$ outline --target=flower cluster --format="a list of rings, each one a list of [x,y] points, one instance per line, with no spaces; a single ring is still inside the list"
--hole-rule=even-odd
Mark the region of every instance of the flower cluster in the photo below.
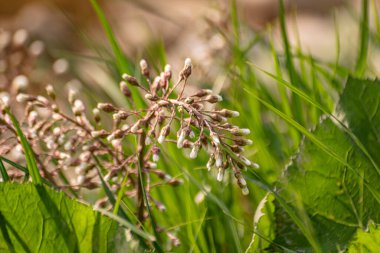
[[[122,190],[125,197],[136,199],[138,204],[138,217],[142,222],[147,218],[140,181],[143,174],[143,186],[148,199],[161,211],[165,210],[164,204],[153,198],[150,193],[151,188],[166,184],[174,186],[181,184],[181,180],[170,176],[165,170],[159,168],[157,163],[160,159],[164,143],[171,143],[179,149],[188,149],[190,159],[196,159],[199,152],[206,152],[209,158],[206,166],[208,170],[217,170],[217,181],[222,181],[226,170],[231,168],[244,195],[248,193],[247,183],[240,172],[248,166],[259,167],[243,155],[244,145],[249,145],[253,142],[246,138],[250,131],[231,124],[227,119],[239,116],[239,112],[226,109],[216,109],[215,105],[223,99],[220,95],[215,94],[210,90],[203,89],[189,95],[186,90],[188,80],[193,70],[191,59],[186,59],[177,81],[173,82],[173,76],[170,65],[166,65],[163,72],[152,79],[148,63],[144,59],[140,63],[142,79],[124,74],[120,83],[120,91],[131,101],[133,91],[144,97],[145,108],[137,108],[133,105],[129,108],[121,108],[111,103],[100,103],[89,113],[89,109],[74,90],[69,90],[68,102],[71,113],[57,104],[57,95],[52,84],[46,87],[47,96],[37,96],[19,92],[16,98],[18,102],[25,104],[25,118],[23,130],[35,153],[41,174],[58,188],[68,187],[73,190],[84,188],[92,189],[100,187],[102,180],[111,187],[112,192]],[[1,155],[21,150],[20,145],[15,137],[14,130],[8,115],[4,111],[0,116],[1,134],[6,135],[6,142],[0,143]],[[109,206],[108,198],[98,200],[97,205],[103,207]],[[160,180],[153,184],[151,178],[153,175]],[[112,126],[108,128],[104,122],[109,122],[112,117]],[[21,177],[20,173],[15,173],[13,178]],[[3,109],[9,105],[3,101],[2,105]],[[136,147],[130,144],[137,140]]]

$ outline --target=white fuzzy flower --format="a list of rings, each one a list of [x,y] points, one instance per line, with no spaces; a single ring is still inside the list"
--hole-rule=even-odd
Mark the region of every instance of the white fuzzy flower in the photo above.
[[[158,139],[158,143],[162,144],[164,142],[165,138],[165,136],[161,134]]]
[[[200,147],[199,145],[194,145],[191,151],[190,156],[191,159],[195,159],[197,157]]]
[[[154,162],[158,162],[160,158],[159,154],[153,154],[152,159]]]
[[[178,148],[182,148],[183,146],[184,141],[186,137],[186,135],[185,131],[182,130],[178,138],[177,142],[177,146]]]
[[[219,168],[218,171],[217,177],[217,181],[221,182],[223,179],[224,174],[224,170],[221,168]]]

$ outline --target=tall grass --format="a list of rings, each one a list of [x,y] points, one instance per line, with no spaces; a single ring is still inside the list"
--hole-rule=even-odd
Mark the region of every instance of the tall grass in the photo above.
[[[334,113],[336,95],[341,92],[344,81],[350,74],[361,78],[368,73],[369,45],[377,45],[380,37],[380,22],[375,14],[377,31],[371,31],[369,25],[369,0],[363,0],[360,24],[360,33],[355,66],[347,66],[339,60],[340,44],[338,31],[336,44],[337,58],[334,62],[325,62],[304,51],[301,44],[292,45],[289,39],[284,1],[279,0],[279,16],[278,25],[281,36],[281,49],[276,48],[269,28],[267,33],[252,33],[248,44],[244,43],[241,30],[245,25],[239,18],[238,8],[236,0],[230,0],[230,12],[229,29],[214,27],[215,33],[219,33],[230,42],[227,48],[231,56],[220,65],[220,72],[226,74],[231,86],[222,92],[225,98],[224,105],[235,108],[242,115],[233,123],[253,130],[251,136],[255,144],[246,150],[252,159],[258,162],[261,168],[257,170],[252,168],[245,172],[250,192],[249,196],[243,196],[240,190],[233,183],[234,177],[230,171],[223,183],[217,182],[213,173],[209,173],[205,167],[207,157],[201,154],[197,160],[186,160],[181,151],[171,145],[167,145],[158,166],[165,169],[171,176],[183,179],[183,185],[175,188],[167,186],[157,187],[150,191],[153,197],[162,201],[166,207],[166,212],[159,212],[148,199],[144,189],[144,179],[139,167],[140,187],[143,191],[144,203],[147,207],[149,219],[145,224],[138,224],[140,229],[156,236],[153,247],[160,253],[168,248],[163,242],[169,240],[156,232],[163,229],[180,237],[181,245],[172,251],[179,252],[244,252],[250,243],[253,233],[257,233],[254,228],[253,217],[257,206],[267,193],[271,192],[306,238],[315,252],[323,252],[314,234],[314,230],[302,206],[293,209],[275,191],[276,182],[291,157],[296,151],[303,138],[308,138],[325,153],[351,169],[349,164],[333,150],[312,134],[309,130],[317,125],[322,114],[338,120]],[[125,72],[134,73],[136,68],[131,63],[139,59],[129,59],[125,56],[104,12],[95,0],[90,0],[109,41],[111,59],[100,59],[103,64],[115,66],[119,75]],[[113,207],[113,213],[108,213],[128,224],[138,223],[131,200],[123,195],[123,188],[114,194],[103,178],[105,170],[98,159],[97,168],[103,191],[100,195],[107,195]],[[15,118],[9,113],[23,145],[27,163],[26,169],[0,156],[0,172],[4,181],[9,179],[3,162],[8,163],[31,175],[33,181],[38,184],[44,181],[39,173],[34,156]],[[272,58],[274,73],[257,66],[252,52],[255,47],[265,50],[266,56]],[[163,67],[166,61],[166,57],[163,45],[159,45],[151,54],[156,56],[157,69]],[[132,87],[132,96],[136,104],[137,109],[143,106],[144,101]],[[291,250],[258,233],[257,236],[283,249]],[[113,94],[115,87],[103,87],[106,94]],[[148,234],[133,231],[145,239]],[[353,134],[348,132],[356,142],[360,144]],[[365,146],[361,145],[362,152],[366,154]],[[115,75],[115,85],[120,81]],[[275,86],[268,83],[271,79]],[[142,248],[148,246],[141,243]]]
[[[333,116],[335,98],[342,88],[342,84],[348,75],[364,76],[367,72],[368,50],[369,44],[374,42],[369,35],[368,0],[362,1],[359,44],[355,66],[346,66],[339,61],[340,41],[338,31],[336,44],[337,58],[335,62],[323,62],[302,49],[301,45],[291,45],[288,36],[285,6],[283,1],[279,0],[279,27],[281,32],[282,50],[276,49],[271,36],[253,33],[249,45],[243,45],[241,37],[241,27],[245,25],[240,22],[236,0],[230,0],[230,31],[216,26],[215,31],[220,33],[231,42],[228,49],[231,53],[231,58],[222,67],[233,85],[225,94],[226,104],[234,106],[242,115],[235,123],[249,128],[253,131],[252,138],[255,142],[254,148],[248,151],[261,166],[261,170],[245,172],[251,183],[249,187],[252,193],[247,197],[243,197],[231,183],[232,177],[223,184],[217,183],[204,168],[205,157],[183,163],[183,156],[174,148],[168,146],[164,158],[159,165],[175,176],[184,179],[184,184],[180,188],[174,189],[167,187],[158,188],[152,193],[168,207],[163,215],[153,209],[151,214],[163,228],[177,233],[182,243],[177,252],[243,252],[249,243],[254,230],[252,221],[254,210],[267,191],[273,191],[272,186],[291,156],[296,150],[303,136],[309,138],[320,147],[320,149],[346,165],[348,164],[307,130],[316,125],[323,114]],[[304,218],[298,216],[302,211],[294,212],[279,198],[280,203],[286,208],[294,222],[301,230],[316,252],[322,251],[313,235],[313,229],[306,224]],[[272,57],[274,73],[269,72],[254,64],[251,51],[256,46],[265,49],[268,57]],[[115,54],[118,65],[123,62],[123,56],[106,20],[95,1],[91,1],[105,29]],[[265,79],[260,78],[262,72],[277,83],[276,90],[272,90]],[[202,195],[206,196],[199,204],[194,199]],[[161,59],[163,65],[165,59],[164,52],[160,51]]]

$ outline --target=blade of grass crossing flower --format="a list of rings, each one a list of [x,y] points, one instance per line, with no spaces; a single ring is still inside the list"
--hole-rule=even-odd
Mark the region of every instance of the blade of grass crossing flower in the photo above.
[[[27,182],[29,178],[30,174],[29,175],[29,170],[25,167],[14,162],[6,158],[7,157],[0,156],[0,159],[4,162],[23,172],[25,173],[24,180],[24,182]],[[46,184],[52,187],[55,187],[49,181],[44,178],[42,178],[42,181]]]
[[[29,174],[29,173],[28,169],[23,166],[16,163],[6,158],[7,157],[0,156],[0,159],[10,165],[18,169],[27,174]]]
[[[120,224],[128,228],[134,233],[144,239],[155,242],[155,240],[154,236],[148,233],[143,231],[124,219],[106,210],[100,208],[96,209],[96,210],[102,213],[112,219],[116,221]]]
[[[92,6],[99,20],[103,27],[109,42],[115,55],[118,69],[120,73],[119,72],[120,75],[128,71],[129,69],[128,64],[124,55],[119,45],[111,27],[102,9],[96,0],[90,0]],[[133,100],[137,108],[138,109],[142,108],[145,102],[144,101],[140,95],[138,89],[135,87],[130,87],[130,88],[132,95]]]
[[[375,19],[376,31],[376,36],[379,41],[380,39],[380,25],[379,12],[377,7],[376,0],[372,0],[372,7]]]
[[[27,167],[34,183],[37,184],[41,184],[42,182],[42,178],[38,169],[34,153],[21,129],[18,121],[15,117],[10,111],[11,110],[7,109],[7,113],[10,117],[11,121],[14,126],[18,136],[20,139],[22,147],[24,152],[27,165]]]
[[[240,242],[237,235],[237,231],[236,227],[230,217],[234,217],[223,202],[222,201],[218,199],[218,197],[213,194],[205,189],[189,172],[181,167],[181,166],[177,165],[177,166],[192,183],[196,186],[205,194],[206,198],[210,199],[213,202],[220,208],[227,217],[229,217],[228,223],[227,223],[229,231],[231,234],[235,249],[236,252],[242,252],[242,250]]]
[[[142,169],[141,162],[138,162],[138,164],[139,182],[140,186],[144,200],[147,210],[149,218],[150,218],[153,231],[155,235],[157,241],[155,241],[153,242],[155,249],[159,252],[164,252],[158,242],[160,242],[160,238],[157,230],[156,223],[156,222],[151,211],[150,204],[149,204],[143,180]],[[140,160],[141,160],[139,157],[137,158]]]
[[[8,182],[10,179],[5,167],[3,163],[1,157],[0,160],[0,171],[3,181],[4,182]]]
[[[368,14],[369,4],[368,0],[363,0],[362,3],[362,9],[360,29],[360,43],[358,59],[357,59],[355,71],[358,76],[361,77],[364,75],[367,65],[367,61],[369,42],[369,16]]]
[[[112,214],[116,216],[115,217],[111,217],[109,213],[107,213],[108,216],[112,218],[118,217],[117,220],[118,221],[122,220],[121,224],[125,225],[129,228],[131,228],[131,231],[137,235],[140,242],[144,247],[147,247],[146,243],[143,239],[147,239],[152,240],[143,235],[146,234],[144,227],[141,223],[141,229],[136,228],[135,226],[131,224],[131,219],[127,214],[122,208],[119,208],[115,209],[114,207],[114,210],[118,210]],[[103,189],[112,205],[112,206],[116,207],[116,200],[114,195],[105,181],[101,170],[105,170],[105,169],[102,165],[99,160],[96,156],[93,156],[94,159],[97,165],[98,166],[96,166],[99,178],[100,178]],[[134,226],[133,230],[129,225]],[[152,237],[151,235],[148,236]],[[119,204],[120,206],[120,201]]]
[[[231,0],[231,20],[233,28],[234,37],[235,41],[235,47],[239,47],[240,41],[240,32],[238,15],[237,8],[237,4],[236,0]]]
[[[8,164],[14,167],[15,168],[20,170],[25,173],[24,178],[24,182],[27,182],[29,179],[29,175],[30,177],[28,169],[8,159],[2,156],[0,156],[1,160]]]
[[[97,169],[98,175],[101,181],[102,186],[105,193],[112,205],[115,206],[116,201],[115,197],[113,193],[108,186],[104,179],[103,175],[101,171],[102,169],[105,170],[105,169],[102,165],[97,157],[93,155],[93,157],[97,165],[96,167]],[[119,210],[115,213],[122,217],[128,221],[132,221],[130,219],[123,210],[119,209],[117,209]]]

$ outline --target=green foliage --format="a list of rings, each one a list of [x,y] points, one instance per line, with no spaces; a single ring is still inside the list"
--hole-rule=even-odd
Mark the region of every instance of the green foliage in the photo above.
[[[260,202],[256,210],[253,221],[254,229],[255,230],[251,240],[250,244],[245,252],[262,252],[269,247],[274,239],[275,232],[274,229],[274,215],[273,217],[275,207],[273,203],[274,199],[275,199],[273,195],[268,192]]]
[[[0,171],[3,181],[4,182],[10,181],[9,180],[9,176],[3,163],[2,159],[0,157]]]
[[[251,158],[255,157],[261,166],[260,170],[248,170],[245,174],[251,194],[245,198],[233,185],[233,174],[226,175],[227,181],[220,183],[214,180],[215,175],[206,171],[204,165],[207,160],[201,153],[198,160],[185,161],[182,152],[169,145],[162,152],[163,157],[157,165],[175,178],[184,179],[183,184],[175,188],[165,186],[152,189],[151,194],[166,206],[166,212],[160,212],[144,193],[144,202],[149,208],[149,218],[142,224],[137,220],[133,199],[125,196],[123,187],[114,193],[102,176],[107,172],[99,159],[97,167],[103,190],[114,209],[113,213],[101,212],[114,220],[109,219],[85,206],[41,185],[0,184],[0,251],[21,252],[52,251],[67,252],[103,252],[124,249],[120,226],[128,227],[139,240],[141,248],[185,252],[243,252],[293,252],[375,252],[379,251],[380,195],[380,157],[377,152],[380,148],[380,82],[349,78],[342,93],[344,81],[350,74],[361,78],[371,71],[369,62],[372,37],[379,41],[380,25],[376,11],[377,33],[372,34],[369,25],[369,0],[362,0],[359,44],[355,54],[354,66],[339,61],[340,49],[339,35],[337,30],[337,60],[333,63],[323,62],[302,51],[301,45],[292,45],[289,40],[284,1],[279,0],[279,27],[281,34],[283,53],[278,52],[271,38],[255,33],[249,39],[242,32],[246,27],[240,22],[237,1],[231,0],[230,27],[215,27],[226,40],[231,54],[223,61],[220,77],[233,83],[224,95],[225,103],[239,111],[243,117],[234,120],[236,124],[250,128],[255,145],[245,149]],[[108,39],[113,53],[107,53],[107,60],[99,53],[101,59],[114,71],[116,84],[121,73],[137,73],[131,62],[136,62],[124,55],[104,12],[96,0],[90,0]],[[40,176],[35,161],[16,119],[12,119],[25,150],[27,166],[16,164],[4,157],[0,157],[0,172],[4,182],[9,179],[4,162],[24,172],[26,181],[30,173],[34,182],[47,184],[48,180]],[[255,61],[251,51],[253,47],[273,57],[274,75],[250,63]],[[158,43],[142,54],[154,59],[153,69],[158,70],[166,63],[165,45]],[[99,84],[110,98],[122,105],[129,104],[110,83]],[[170,232],[180,239],[181,245],[175,248],[164,243],[171,240],[163,232]],[[144,102],[137,90],[131,87],[137,108],[141,108]],[[160,231],[161,242],[146,231],[157,234],[156,225]],[[261,72],[273,79],[269,81],[261,77]],[[334,99],[342,92],[339,103]],[[145,186],[140,174],[139,184]],[[295,153],[287,167],[289,157]],[[151,185],[156,182],[152,176]]]
[[[358,229],[354,239],[350,244],[348,250],[349,253],[359,253],[357,252],[364,253],[376,252],[379,250],[380,246],[380,230],[378,225],[376,225],[372,222],[371,222],[366,230]]]
[[[375,137],[380,123],[379,104],[375,103],[380,95],[380,82],[375,81],[352,79],[350,78],[341,97],[338,112],[343,115],[348,127],[368,150],[368,152],[364,152],[344,129],[329,119],[323,120],[313,132],[314,136],[331,150],[346,162],[343,163],[327,152],[321,152],[320,147],[309,139],[305,139],[297,155],[292,159],[292,163],[288,166],[280,180],[278,193],[292,206],[303,220],[305,225],[310,228],[319,243],[322,250],[332,252],[346,248],[357,229],[364,229],[368,226],[369,220],[380,222],[380,209],[378,196],[380,192],[380,187],[378,183],[380,179],[378,158],[372,158],[376,148],[378,149],[380,144]],[[309,244],[301,233],[290,226],[282,210],[278,208],[277,212],[278,230],[276,242],[287,245],[291,248],[312,251]]]
[[[130,70],[127,60],[115,36],[111,26],[108,21],[101,7],[96,0],[90,0],[92,6],[100,22],[104,29],[109,42],[111,46],[113,51],[118,72],[120,77],[124,73]],[[135,103],[137,108],[141,108],[145,102],[139,94],[137,88],[131,86],[132,97]]]
[[[3,183],[0,186],[0,251],[5,252],[115,252],[115,247],[123,244],[123,235],[122,230],[118,223],[87,206],[67,197],[63,192],[57,192],[42,185]]]
[[[7,113],[9,115],[17,134],[20,139],[22,147],[24,152],[28,170],[29,170],[29,173],[32,177],[33,182],[36,184],[40,184],[42,183],[42,179],[39,170],[37,166],[36,159],[34,153],[21,129],[18,121],[15,116],[11,113],[9,109],[8,108]]]

